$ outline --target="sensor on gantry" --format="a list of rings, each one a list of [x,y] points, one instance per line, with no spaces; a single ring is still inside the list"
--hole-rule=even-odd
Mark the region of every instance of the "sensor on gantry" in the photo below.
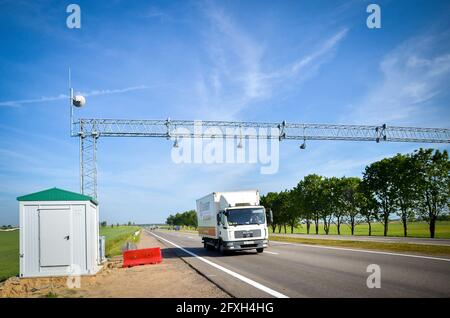
[[[85,97],[81,95],[75,95],[72,100],[73,105],[77,107],[81,107],[85,105],[86,101]]]

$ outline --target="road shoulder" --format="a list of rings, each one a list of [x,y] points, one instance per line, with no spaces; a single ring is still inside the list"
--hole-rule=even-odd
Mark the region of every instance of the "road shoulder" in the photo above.
[[[404,253],[416,255],[431,256],[450,258],[450,246],[442,245],[432,245],[394,242],[390,243],[386,242],[353,240],[346,240],[306,238],[301,237],[270,235],[269,240],[275,242],[281,242],[301,244],[309,245],[326,246],[340,248],[346,248],[387,252]]]

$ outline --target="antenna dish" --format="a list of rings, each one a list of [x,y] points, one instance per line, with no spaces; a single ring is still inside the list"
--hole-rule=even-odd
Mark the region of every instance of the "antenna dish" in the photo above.
[[[73,105],[77,107],[81,107],[85,105],[86,101],[85,97],[81,95],[75,95],[73,98]]]

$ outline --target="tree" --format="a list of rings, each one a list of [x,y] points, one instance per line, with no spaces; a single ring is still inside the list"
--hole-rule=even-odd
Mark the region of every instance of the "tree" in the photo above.
[[[266,211],[267,214],[270,209],[273,213],[273,207],[274,203],[278,196],[278,193],[272,192],[270,192],[265,195],[266,196],[261,196],[261,205],[265,207]],[[274,213],[273,215],[273,219],[271,224],[270,225],[272,228],[272,232],[275,232],[277,224],[276,221],[276,217]],[[268,216],[269,215],[266,215],[267,219],[269,219]]]
[[[166,220],[166,224],[167,224],[171,226],[175,225],[174,224],[174,217],[173,215],[169,215]]]
[[[180,213],[176,213],[175,215],[169,215],[166,220],[166,224],[173,226],[177,225],[178,226],[188,226],[192,227],[197,228],[198,224],[197,223],[197,215],[195,210],[191,210]]]
[[[301,206],[297,205],[295,199],[295,194],[294,190],[288,190],[290,191],[286,191],[286,208],[287,216],[286,214],[287,223],[291,229],[291,233],[294,233],[294,229],[300,224]]]
[[[287,232],[286,228],[288,221],[288,213],[289,205],[287,191],[281,191],[277,196],[273,203],[273,210],[274,220],[275,220],[278,227],[278,233],[281,233],[281,230],[284,226],[285,233]]]
[[[360,214],[368,225],[368,235],[371,236],[372,232],[372,228],[371,226],[373,222],[378,220],[378,210],[379,206],[378,203],[371,192],[366,188],[364,181],[362,181],[359,185],[356,198],[356,202],[357,208]]]
[[[100,223],[101,227],[106,227],[107,225],[107,221],[103,221]]]
[[[310,232],[310,228],[312,219],[312,216],[311,211],[306,208],[305,200],[305,184],[303,180],[302,179],[292,191],[292,197],[293,203],[299,210],[299,218],[305,220],[307,234],[311,233]]]
[[[185,219],[185,225],[188,226],[192,227],[197,228],[198,224],[197,223],[197,215],[195,210],[190,210],[185,212],[184,211]]]
[[[337,187],[338,189],[338,179],[334,177],[323,179],[320,183],[318,195],[320,196],[317,202],[320,215],[323,221],[324,232],[328,235],[330,229],[331,223],[333,216],[333,212],[337,206],[338,198]]]
[[[413,209],[417,200],[417,172],[415,168],[413,157],[400,154],[398,154],[389,160],[391,167],[391,174],[394,176],[393,181],[393,191],[397,192],[396,201],[397,213],[400,217],[403,225],[404,235],[406,238],[407,234],[407,223],[409,219],[413,218],[414,214],[414,210]]]
[[[442,151],[430,149],[423,149],[421,148],[412,155],[417,173],[418,207],[419,212],[424,219],[429,223],[430,237],[434,239],[435,235],[436,221],[440,214],[446,211],[450,208],[450,179],[449,175],[450,171],[450,164],[447,151]]]
[[[311,174],[306,176],[305,176],[303,181],[304,183],[304,208],[311,213],[311,218],[313,219],[315,226],[315,231],[317,235],[319,231],[319,222],[321,217],[320,200],[320,193],[319,195],[321,185],[323,178],[315,174]]]
[[[292,203],[290,200],[289,191],[286,190],[279,193],[275,193],[271,195],[270,199],[271,203],[271,207],[273,214],[273,218],[272,229],[274,233],[278,225],[278,233],[281,233],[281,229],[284,228],[285,234],[288,230],[286,229],[287,225],[293,222],[295,223],[291,218],[293,214],[291,213],[292,207]],[[268,204],[268,200],[267,198],[263,200]]]
[[[395,203],[397,199],[397,194],[393,185],[395,177],[392,170],[391,159],[386,158],[373,163],[366,167],[363,177],[364,185],[377,201],[381,209],[380,212],[381,213],[380,218],[384,226],[384,236],[387,236],[388,232],[389,218],[390,214],[395,211]]]
[[[341,179],[341,205],[345,213],[345,218],[346,218],[351,230],[351,235],[354,235],[355,226],[358,224],[358,218],[360,214],[358,207],[358,191],[361,181],[358,177],[350,177]]]
[[[343,193],[345,177],[342,178],[337,180],[336,188],[337,200],[336,200],[333,212],[334,221],[332,222],[336,224],[337,232],[339,236],[341,233],[341,225],[343,222],[345,218],[346,212],[344,203],[343,198]]]

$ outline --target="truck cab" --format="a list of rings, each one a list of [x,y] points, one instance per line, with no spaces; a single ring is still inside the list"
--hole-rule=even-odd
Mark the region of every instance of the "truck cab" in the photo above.
[[[245,191],[223,192],[215,192],[197,200],[197,211],[199,235],[202,237],[205,248],[210,249],[217,249],[222,252],[256,249],[259,254],[268,246],[268,232],[265,208],[259,204],[259,192],[256,190],[247,190]]]
[[[240,250],[255,249],[259,252],[263,252],[264,248],[268,246],[268,232],[266,218],[265,208],[261,206],[240,206],[238,207],[229,207],[219,212],[218,217],[218,223],[221,242],[221,246],[219,246],[219,250],[223,251],[232,250]]]

